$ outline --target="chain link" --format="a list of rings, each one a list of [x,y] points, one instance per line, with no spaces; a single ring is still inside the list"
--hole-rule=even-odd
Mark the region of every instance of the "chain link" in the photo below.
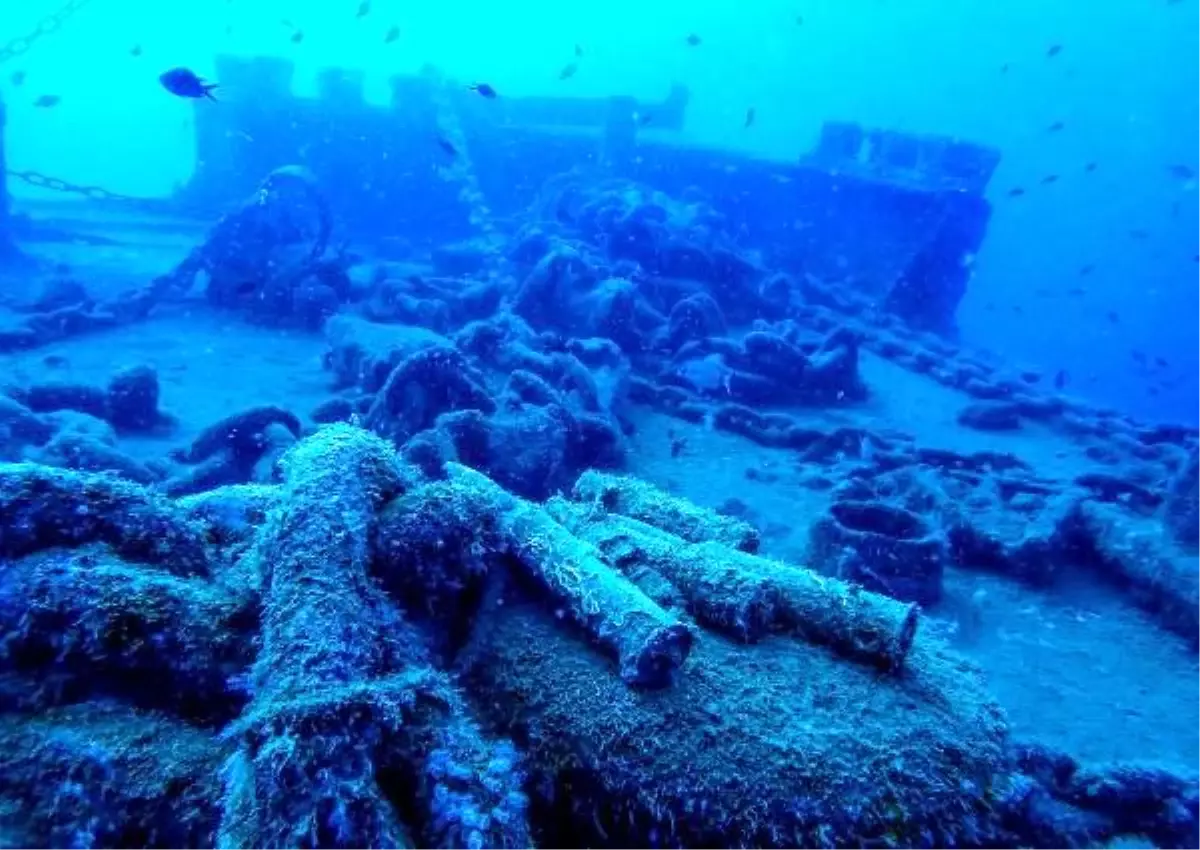
[[[59,31],[67,20],[87,4],[91,0],[68,0],[65,4],[56,11],[42,18],[29,33],[11,39],[0,46],[0,64],[22,56],[29,51],[35,42],[45,36]],[[8,3],[13,0],[3,0]]]
[[[18,179],[32,186],[49,190],[80,195],[91,200],[105,202],[112,202],[149,209],[161,209],[169,203],[162,200],[142,198],[113,192],[100,186],[78,184],[30,170],[6,170],[6,176]]]
[[[99,186],[78,184],[30,170],[10,170],[4,172],[7,177],[18,179],[30,185],[54,191],[76,194],[95,201],[119,203],[144,208],[162,208],[164,202],[116,193]],[[73,15],[88,4],[91,0],[68,0],[58,10],[42,18],[31,31],[24,35],[16,37],[0,45],[0,65],[24,55],[41,38],[59,31]]]

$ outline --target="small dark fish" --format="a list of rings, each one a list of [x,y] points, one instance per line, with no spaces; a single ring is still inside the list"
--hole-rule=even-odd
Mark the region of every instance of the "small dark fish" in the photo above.
[[[1154,363],[1157,367],[1165,369],[1170,367],[1170,363],[1164,357],[1160,356],[1156,356],[1152,359]]]
[[[1056,183],[1059,179],[1058,175],[1054,174],[1050,174],[1043,177],[1040,181],[1041,185],[1050,185]]]
[[[653,113],[644,112],[634,114],[635,121],[638,126],[646,126],[652,123],[654,119]]]
[[[282,26],[293,31],[289,40],[294,44],[298,44],[302,42],[304,38],[304,34],[302,30],[289,19],[283,19],[279,22]]]
[[[1054,376],[1054,387],[1059,390],[1061,390],[1065,388],[1069,380],[1069,376],[1066,370],[1062,369],[1059,369]]]
[[[1181,164],[1168,166],[1168,170],[1172,176],[1180,180],[1187,181],[1195,179],[1196,173],[1191,167]]]
[[[1010,63],[1006,63],[1001,66],[1000,71],[1003,74],[1007,74],[1010,69]]]
[[[1148,360],[1147,355],[1143,352],[1137,349],[1131,349],[1130,354],[1133,360],[1140,365],[1145,366]]]
[[[142,45],[136,44],[130,48],[129,52],[130,56],[135,58],[139,57],[143,54],[143,50]]]
[[[1012,305],[1011,309],[1014,314],[1019,315],[1024,315],[1025,313],[1024,307],[1020,305]]]
[[[756,117],[756,111],[754,107],[747,108],[747,110],[744,121],[744,128],[748,129],[755,123]]]
[[[40,108],[51,108],[57,106],[61,101],[61,96],[50,94],[45,94],[40,96],[34,101],[33,106]]]
[[[356,19],[360,19],[365,17],[371,12],[371,4],[370,0],[362,0],[359,5],[356,12]]]
[[[1065,123],[1061,121],[1055,121],[1047,127],[1047,132],[1054,133],[1062,131],[1065,127]]]
[[[1066,292],[1067,295],[1073,297],[1082,297],[1086,295],[1087,291],[1081,287],[1070,287]]]
[[[688,35],[685,41],[688,46],[693,47],[697,47],[703,42],[699,35],[693,33]]]
[[[574,44],[574,56],[577,58],[581,58],[583,55],[583,47],[579,44]]]
[[[572,78],[577,72],[579,68],[578,62],[571,62],[562,68],[559,73],[558,78],[560,80],[566,80]]]
[[[1095,172],[1099,165],[1095,162],[1088,162],[1084,168],[1085,172],[1090,173]]]
[[[458,156],[458,150],[452,143],[443,137],[439,136],[436,141],[441,150],[451,157],[454,158]]]
[[[395,42],[400,37],[401,31],[399,25],[393,25],[387,31],[384,38],[384,43],[389,44]]]
[[[239,283],[234,289],[235,296],[242,298],[246,297],[254,293],[258,288],[258,282],[252,280]]]
[[[795,24],[798,26],[802,26],[804,23],[804,17],[801,15],[796,15],[795,18]]]
[[[1150,234],[1147,230],[1135,228],[1130,230],[1128,234],[1130,238],[1138,241],[1142,241],[1148,239]]]
[[[10,82],[13,86],[21,86],[27,78],[27,72],[23,70],[17,70],[12,73],[9,78]]]
[[[468,89],[477,93],[486,99],[495,99],[498,95],[497,91],[490,85],[486,83],[478,83],[468,86]]]
[[[1106,317],[1110,323],[1115,324],[1119,324],[1120,320],[1119,314],[1115,311],[1109,311],[1106,313]]]
[[[206,98],[215,101],[216,97],[212,93],[219,85],[215,83],[207,83],[193,71],[184,67],[176,67],[161,74],[159,78],[161,85],[169,92],[180,97],[196,99]]]
[[[1090,275],[1095,269],[1094,264],[1085,264],[1079,268],[1078,275],[1082,277]]]
[[[1026,194],[1025,189],[1020,187],[1014,187],[1007,192],[1007,196],[1011,198],[1021,197]]]
[[[62,355],[51,354],[43,357],[42,362],[44,365],[50,368],[63,368],[69,365],[68,359]]]
[[[1052,58],[1058,55],[1062,52],[1063,48],[1061,44],[1053,44],[1046,50],[1046,58]]]

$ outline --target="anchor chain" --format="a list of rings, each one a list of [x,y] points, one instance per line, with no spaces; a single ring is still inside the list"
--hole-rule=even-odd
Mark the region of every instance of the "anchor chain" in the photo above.
[[[42,18],[31,31],[24,35],[13,38],[0,45],[0,64],[22,56],[30,50],[34,43],[43,37],[59,31],[67,20],[87,4],[91,0],[68,0],[65,4],[54,12]]]
[[[458,196],[467,208],[470,222],[486,237],[495,238],[497,230],[493,214],[485,199],[470,155],[465,133],[450,94],[451,84],[438,77],[431,77],[431,97],[435,110],[435,119],[441,133],[453,146],[455,151],[453,161],[442,166],[438,171],[445,182],[458,185]]]
[[[8,177],[17,179],[36,187],[61,192],[79,195],[93,201],[116,203],[139,208],[161,210],[169,203],[159,199],[143,198],[117,193],[99,186],[75,183],[30,170],[14,170],[10,169],[5,172]]]

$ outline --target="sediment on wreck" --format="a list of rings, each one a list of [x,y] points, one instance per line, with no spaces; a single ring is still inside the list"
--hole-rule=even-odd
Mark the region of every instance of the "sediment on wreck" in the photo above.
[[[770,636],[755,644],[740,644],[708,631],[699,636],[673,687],[649,692],[628,688],[586,644],[563,629],[544,606],[513,589],[481,607],[473,639],[460,655],[459,664],[475,703],[502,730],[513,730],[527,749],[534,785],[542,790],[533,806],[543,846],[862,846],[869,842],[946,846],[970,844],[963,825],[982,819],[990,784],[1002,767],[1005,727],[999,707],[987,693],[978,672],[962,660],[917,646],[904,677],[881,676],[867,665],[850,664],[826,648],[790,638]]]
[[[859,596],[896,609],[876,627],[878,664],[852,663],[828,638],[815,643],[794,626],[761,633],[754,645],[730,640],[699,616],[693,625],[682,609],[662,609],[690,627],[693,639],[667,687],[645,688],[624,676],[619,652],[568,610],[573,596],[543,579],[545,571],[570,567],[585,556],[593,575],[608,571],[642,595],[604,595],[607,619],[620,622],[631,599],[639,606],[667,601],[626,577],[637,571],[589,538],[587,524],[573,525],[572,515],[518,500],[478,473],[448,463],[446,480],[419,485],[389,504],[379,518],[375,570],[390,593],[417,607],[434,584],[465,588],[458,597],[440,599],[431,609],[443,615],[468,603],[470,624],[450,653],[473,706],[502,733],[511,734],[528,753],[539,843],[546,846],[640,846],[654,844],[840,845],[873,840],[920,843],[923,829],[951,842],[962,812],[982,809],[992,775],[1002,769],[1005,729],[1001,714],[972,665],[931,643],[912,642],[907,606],[865,593]],[[710,569],[710,577],[733,574],[741,581],[715,590],[755,592],[769,573],[784,566],[717,544],[687,544],[658,530],[647,530]],[[844,596],[817,589],[826,579],[806,571],[801,593],[782,575],[765,591],[775,623],[790,623],[799,610],[814,618],[817,608],[855,610],[855,594],[843,587]],[[894,660],[884,650],[899,634],[906,634],[903,676],[889,675]],[[702,581],[679,581],[689,566],[676,561],[674,579],[698,596]],[[722,616],[715,591],[709,601],[714,620]]]
[[[198,526],[187,521],[167,500],[138,485],[112,477],[61,470],[36,464],[0,464],[0,515],[3,519],[4,533],[0,538],[0,556],[16,557],[51,546],[73,546],[102,541],[125,559],[157,564],[177,575],[209,575],[210,569],[209,550]]]
[[[156,712],[145,712],[103,701],[52,708],[36,715],[12,714],[0,717],[0,832],[7,847],[213,847],[220,814],[220,769],[231,746],[205,731]]]
[[[177,549],[182,562],[128,560],[102,539],[48,537],[6,561],[0,584],[6,647],[0,681],[0,830],[20,846],[731,846],[1092,846],[1132,830],[1166,846],[1185,846],[1197,823],[1195,779],[1130,765],[1058,767],[1065,755],[1025,756],[1008,739],[1002,713],[973,666],[926,633],[915,635],[899,669],[790,623],[788,567],[717,543],[697,543],[587,501],[534,504],[515,497],[481,474],[450,464],[441,480],[424,480],[379,439],[353,427],[333,425],[298,443],[283,462],[284,483],[268,488],[233,487],[178,501],[156,501],[148,516],[208,540],[211,577],[187,574],[188,548]],[[805,572],[808,618],[828,612],[867,634],[891,634],[856,619],[875,594],[837,590]],[[622,675],[663,623],[687,633],[686,651],[644,656],[669,661],[663,679]],[[41,516],[68,517],[89,492],[108,505],[105,476],[79,476],[76,485],[50,488]],[[16,699],[23,687],[64,682],[61,694]],[[609,631],[630,620],[628,648]],[[145,505],[150,491],[133,488],[127,504]],[[0,514],[0,533],[25,516]],[[34,466],[30,481],[51,474]]]
[[[256,599],[200,578],[187,578],[123,562],[101,546],[77,550],[51,549],[8,561],[0,575],[0,644],[7,670],[21,678],[0,684],[0,705],[7,709],[30,710],[83,699],[119,697],[139,707],[165,710],[199,725],[217,726],[235,717],[245,700],[228,683],[245,672],[253,658],[251,646],[257,626]]]
[[[1195,552],[1200,543],[1200,451],[1192,448],[1180,470],[1168,484],[1168,493],[1165,505],[1164,523],[1173,535],[1178,543],[1190,552]]]

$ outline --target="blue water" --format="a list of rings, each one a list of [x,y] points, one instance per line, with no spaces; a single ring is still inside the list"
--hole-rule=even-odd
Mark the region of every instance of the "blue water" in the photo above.
[[[128,0],[35,0],[0,12],[0,616],[0,845],[36,846],[1197,846],[1200,678],[1198,198],[1200,5],[1194,0],[977,4],[856,0],[685,6],[253,2],[154,5]]]

